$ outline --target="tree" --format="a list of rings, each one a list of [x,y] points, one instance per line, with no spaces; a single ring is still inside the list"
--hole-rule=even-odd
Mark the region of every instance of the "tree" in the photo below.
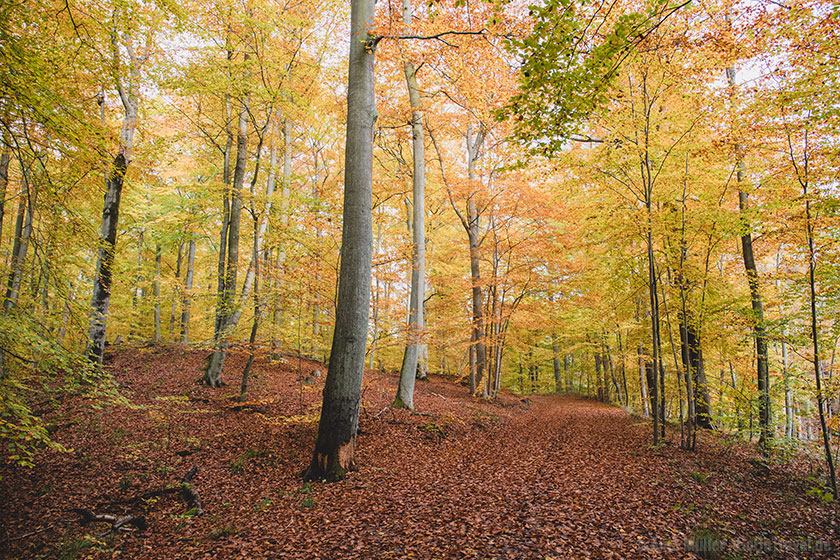
[[[371,287],[372,237],[373,131],[377,114],[374,87],[374,64],[377,39],[371,32],[374,13],[374,0],[351,0],[351,12],[345,155],[345,184],[341,256],[335,326],[316,443],[312,460],[304,475],[305,480],[323,479],[338,480],[355,467],[355,447],[358,424],[367,337]]]
[[[742,222],[741,243],[743,260],[749,287],[752,311],[753,331],[756,349],[756,368],[759,398],[759,425],[760,429],[759,446],[766,454],[772,444],[773,432],[771,416],[772,410],[769,392],[770,390],[767,337],[763,305],[753,247],[752,228],[749,219],[749,194],[743,187],[746,180],[743,147],[736,142],[735,148],[736,156],[736,176],[738,187],[739,210]],[[727,67],[726,73],[733,101],[736,84],[736,73],[734,67]]]
[[[425,250],[425,152],[423,128],[423,114],[421,106],[420,91],[417,80],[417,68],[412,61],[406,60],[404,70],[411,108],[412,146],[412,235],[413,241],[411,265],[410,295],[408,335],[401,371],[398,391],[394,403],[396,407],[414,408],[413,399],[415,377],[425,377],[426,364],[420,357],[424,324]],[[403,21],[407,31],[411,26],[412,11],[410,0],[403,0]]]
[[[111,23],[111,60],[115,85],[124,113],[118,148],[107,177],[101,224],[101,233],[92,298],[87,356],[93,363],[101,365],[104,353],[118,226],[121,199],[126,172],[131,161],[138,116],[143,68],[151,56],[154,48],[154,30],[151,26],[146,29],[143,44],[137,45],[133,30],[125,22],[130,16],[119,8],[114,8]],[[105,96],[103,91],[98,101],[104,113]],[[127,29],[120,29],[125,25]]]

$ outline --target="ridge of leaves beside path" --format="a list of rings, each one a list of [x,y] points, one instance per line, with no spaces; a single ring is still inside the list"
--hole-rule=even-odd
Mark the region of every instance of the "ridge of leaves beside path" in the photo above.
[[[417,385],[416,412],[390,409],[398,374],[366,371],[358,445],[359,470],[337,484],[303,484],[299,475],[309,459],[317,427],[323,364],[289,357],[280,365],[257,359],[248,403],[234,401],[236,376],[246,357],[232,352],[226,365],[227,387],[214,391],[196,383],[206,352],[172,347],[124,348],[114,352],[108,363],[123,393],[133,405],[91,411],[73,400],[46,415],[56,440],[73,449],[71,454],[40,454],[37,470],[1,468],[0,555],[11,558],[66,557],[77,547],[76,557],[170,558],[695,558],[685,550],[685,539],[704,527],[716,530],[735,557],[832,558],[832,552],[814,550],[840,544],[836,508],[809,495],[802,461],[772,465],[768,476],[750,462],[754,451],[717,435],[702,434],[698,452],[681,451],[674,441],[659,450],[648,446],[648,423],[617,408],[571,397],[502,395],[496,402],[470,398],[463,386],[435,376]],[[83,527],[71,508],[87,508],[99,513],[144,514],[149,527],[141,534],[102,535],[108,525],[96,522]],[[194,518],[178,495],[163,495],[133,505],[114,503],[177,483],[195,465],[200,470],[191,482],[202,498],[206,515]]]

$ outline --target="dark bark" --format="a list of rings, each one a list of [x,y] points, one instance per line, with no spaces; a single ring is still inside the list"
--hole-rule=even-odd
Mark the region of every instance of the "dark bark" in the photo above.
[[[88,358],[96,365],[101,365],[104,353],[107,319],[110,300],[115,247],[116,243],[121,196],[127,165],[124,155],[120,153],[115,158],[108,179],[103,209],[101,235],[97,261],[97,272],[94,282],[87,354]]]
[[[773,436],[771,421],[771,403],[769,393],[769,371],[768,346],[764,314],[757,269],[755,262],[752,237],[752,228],[749,217],[749,196],[743,189],[745,174],[742,145],[735,143],[736,159],[736,178],[738,186],[739,206],[742,233],[741,238],[742,254],[749,287],[752,311],[753,335],[755,339],[757,358],[756,362],[758,394],[759,438],[759,447],[765,452],[769,449]],[[726,69],[727,78],[734,98],[735,78],[735,69],[730,67]]]
[[[335,326],[317,438],[312,460],[304,475],[307,480],[318,479],[335,480],[343,478],[348,470],[355,469],[355,452],[368,326],[371,283],[372,248],[372,190],[373,136],[376,113],[374,83],[374,64],[376,41],[369,31],[373,26],[374,0],[351,0],[351,36],[349,57],[347,126],[345,154],[345,185],[341,257]]]
[[[802,187],[805,200],[806,231],[808,247],[809,265],[809,277],[808,275],[811,337],[813,348],[813,361],[816,385],[818,410],[825,456],[829,472],[829,483],[834,498],[838,498],[838,491],[834,461],[831,449],[829,430],[827,426],[825,410],[828,400],[824,395],[822,385],[818,333],[818,326],[816,306],[816,290],[815,279],[816,257],[810,199],[808,191],[808,165],[807,134],[806,132],[805,147],[804,177],[800,176],[799,180]],[[793,157],[791,148],[791,157]]]
[[[121,101],[124,113],[119,148],[106,178],[106,191],[104,199],[101,228],[91,306],[88,343],[86,351],[87,358],[97,366],[101,366],[105,348],[107,323],[112,283],[112,272],[114,260],[121,198],[126,171],[131,160],[134,136],[136,131],[139,107],[138,89],[140,84],[142,68],[149,56],[136,56],[130,49],[129,83],[123,84],[121,73],[122,57],[120,53],[119,36],[116,31],[119,12],[115,10],[111,38],[115,85]],[[105,99],[103,90],[98,99],[103,123],[105,125]]]

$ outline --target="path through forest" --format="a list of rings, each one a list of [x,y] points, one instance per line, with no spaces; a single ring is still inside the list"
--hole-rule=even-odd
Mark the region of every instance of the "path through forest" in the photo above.
[[[74,451],[40,456],[36,470],[1,468],[0,502],[17,506],[0,511],[0,556],[11,558],[295,558],[299,559],[478,558],[697,558],[685,550],[686,540],[704,527],[715,530],[728,553],[720,558],[831,558],[840,538],[836,509],[808,493],[807,462],[772,463],[769,473],[753,461],[755,449],[703,433],[697,452],[681,451],[674,440],[660,449],[650,448],[649,423],[620,409],[572,397],[503,395],[495,401],[468,398],[465,387],[439,378],[417,384],[417,412],[390,409],[398,374],[370,371],[366,374],[357,470],[339,484],[304,484],[300,478],[314,441],[322,377],[315,373],[320,363],[293,360],[280,366],[257,361],[250,400],[242,406],[234,401],[235,385],[215,391],[195,383],[202,352],[155,348],[118,351],[109,361],[122,392],[136,407],[107,407],[97,412],[71,401],[49,418],[55,438]],[[143,533],[108,535],[105,523],[83,524],[72,508],[87,508],[97,513],[142,515],[149,525]],[[193,466],[199,469],[191,484],[201,495],[206,515],[194,517],[176,493],[133,502],[131,498],[175,483]],[[233,353],[226,367],[235,372],[246,357]]]

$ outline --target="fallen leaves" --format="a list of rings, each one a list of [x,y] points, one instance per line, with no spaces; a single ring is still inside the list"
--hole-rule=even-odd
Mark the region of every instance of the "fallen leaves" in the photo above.
[[[71,454],[42,454],[35,470],[4,468],[0,500],[18,507],[2,509],[0,543],[7,557],[53,556],[76,545],[87,557],[162,558],[343,558],[554,558],[696,558],[684,546],[699,528],[712,527],[729,550],[745,558],[760,557],[757,544],[775,543],[774,558],[803,558],[803,543],[810,543],[808,558],[831,558],[839,536],[835,507],[807,495],[798,474],[773,464],[770,478],[755,474],[748,451],[722,447],[715,436],[705,435],[699,452],[686,452],[673,445],[656,450],[648,448],[648,426],[615,408],[562,397],[532,396],[527,410],[513,394],[491,401],[469,398],[462,387],[438,378],[417,385],[416,413],[389,408],[398,377],[369,370],[357,452],[358,469],[338,484],[304,484],[299,476],[311,458],[320,403],[318,390],[301,390],[300,378],[322,365],[293,358],[277,366],[258,359],[247,403],[235,403],[234,389],[213,390],[195,384],[195,363],[201,363],[202,353],[171,346],[152,355],[125,348],[111,362],[118,382],[131,381],[133,406],[94,411],[69,403],[53,412],[58,441],[77,450]],[[138,508],[149,526],[142,535],[90,534],[68,510],[81,504],[95,512],[102,504],[164,487],[193,464],[202,467],[190,484],[201,495],[204,517],[185,516],[183,500],[151,499]],[[244,356],[230,355],[225,375],[232,382],[244,364]],[[139,367],[153,359],[155,368]]]

